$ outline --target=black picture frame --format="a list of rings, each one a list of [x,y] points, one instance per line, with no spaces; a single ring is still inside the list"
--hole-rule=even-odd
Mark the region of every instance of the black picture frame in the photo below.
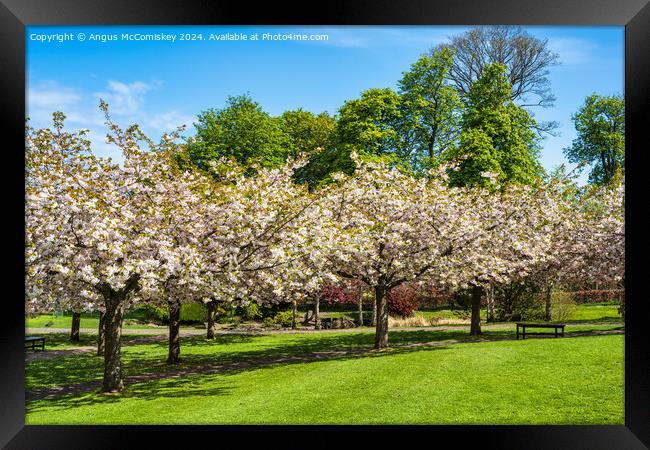
[[[306,4],[250,3],[239,1],[195,1],[9,0],[0,0],[0,75],[1,121],[9,126],[1,141],[6,166],[4,201],[11,213],[6,215],[3,292],[5,296],[3,324],[0,328],[1,356],[0,395],[0,445],[10,449],[68,448],[107,449],[152,447],[167,448],[174,435],[186,440],[203,439],[216,445],[225,443],[228,436],[247,442],[251,437],[289,446],[293,439],[285,427],[255,426],[252,433],[240,427],[184,426],[26,426],[24,388],[24,308],[17,299],[24,290],[24,223],[20,218],[24,211],[24,155],[19,149],[24,146],[25,86],[25,25],[211,24],[393,25],[412,24],[449,25],[509,24],[528,25],[625,25],[626,190],[626,259],[625,426],[423,426],[329,427],[305,426],[297,429],[309,443],[318,440],[366,445],[371,437],[379,442],[392,436],[410,441],[419,437],[432,445],[441,445],[449,438],[456,448],[473,441],[482,448],[639,449],[650,447],[650,391],[648,387],[650,352],[645,343],[647,299],[643,297],[647,226],[643,224],[647,184],[642,174],[642,154],[648,150],[650,90],[650,5],[647,0],[465,0],[353,1],[335,0],[314,4],[308,10]]]

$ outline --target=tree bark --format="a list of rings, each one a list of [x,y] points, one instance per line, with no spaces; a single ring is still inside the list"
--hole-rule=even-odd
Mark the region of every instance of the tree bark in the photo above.
[[[481,330],[480,315],[481,298],[483,293],[483,288],[480,286],[474,286],[472,289],[472,300],[471,298],[472,305],[471,326],[470,331],[470,335],[480,335],[482,334]]]
[[[296,325],[297,305],[297,301],[295,300],[293,300],[292,305],[293,309],[292,310],[292,323],[291,327],[292,329],[296,329]]]
[[[490,284],[485,291],[486,295],[487,313],[487,322],[494,322],[495,318],[495,314],[494,291],[494,287]]]
[[[104,365],[104,374],[102,388],[102,392],[117,392],[123,390],[123,384],[121,366],[121,334],[123,314],[123,307],[121,299],[116,295],[112,293],[111,298],[106,298],[106,311],[104,316],[105,338]]]
[[[363,326],[363,299],[362,295],[359,296],[358,311],[358,326]]]
[[[376,326],[377,320],[377,304],[375,300],[373,303],[372,315],[371,320],[371,326]]]
[[[380,349],[388,347],[388,311],[386,293],[386,288],[381,284],[376,286],[375,287],[375,300],[377,315],[376,320],[375,349]]]
[[[546,289],[545,296],[546,305],[545,314],[545,318],[548,322],[552,320],[552,284],[548,284]]]
[[[321,325],[319,313],[319,300],[318,296],[315,300],[314,307],[314,311],[315,329],[319,330],[321,329]]]
[[[77,312],[73,312],[71,329],[70,340],[74,342],[79,342],[80,338],[79,334],[80,332],[80,323],[81,313]]]
[[[172,364],[177,364],[181,362],[180,353],[180,317],[181,305],[177,302],[168,302],[169,320],[169,345],[167,363]]]
[[[105,349],[105,313],[100,311],[98,331],[98,343],[97,356],[103,356]]]
[[[214,339],[215,335],[215,317],[216,301],[212,300],[207,303],[207,334],[206,339]]]

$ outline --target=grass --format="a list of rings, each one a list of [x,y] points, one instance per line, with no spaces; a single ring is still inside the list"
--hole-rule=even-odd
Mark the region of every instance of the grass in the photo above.
[[[619,304],[587,304],[577,305],[574,311],[568,319],[567,322],[596,322],[623,321],[622,315],[618,313]]]
[[[25,321],[26,328],[61,328],[70,329],[72,321],[72,314],[68,313],[64,314],[42,314],[31,317],[27,317]],[[135,310],[125,313],[123,329],[137,329],[166,328],[159,326],[140,322],[144,322],[144,317],[142,312],[138,310]],[[99,321],[99,312],[82,313],[80,323],[80,328],[93,329],[98,329]]]
[[[380,352],[370,351],[375,337],[371,328],[301,333],[239,335],[220,335],[211,342],[202,336],[182,337],[181,366],[166,365],[167,345],[163,327],[158,341],[145,343],[125,326],[122,360],[125,375],[163,374],[179,369],[191,370],[197,366],[266,360],[266,365],[211,374],[205,373],[130,384],[121,396],[107,396],[89,393],[28,402],[26,424],[269,423],[325,423],[594,424],[623,424],[623,335],[577,337],[581,331],[611,330],[623,327],[606,322],[620,322],[616,304],[576,306],[563,339],[502,340],[514,337],[514,324],[503,323],[484,328],[483,343],[469,343],[468,326],[390,331],[390,349]],[[31,361],[26,364],[26,389],[34,390],[102,380],[103,359],[90,352]],[[81,343],[72,345],[67,333],[47,333],[47,350],[59,350],[81,345],[96,346],[96,333],[81,333]],[[278,358],[347,349],[362,350],[351,354],[328,356],[321,360],[305,359],[299,362],[272,362]],[[431,317],[458,318],[452,310],[425,311]],[[404,347],[408,344],[438,341],[438,346]],[[461,343],[442,342],[459,339]]]
[[[467,331],[416,330],[390,332],[391,349],[381,352],[371,351],[324,360],[285,363],[213,374],[200,374],[132,384],[122,396],[87,394],[28,402],[26,424],[197,424],[220,423],[336,423],[581,424],[623,424],[623,336],[597,336],[452,344],[429,347],[398,348],[401,344],[467,337]],[[196,337],[183,340],[182,355],[187,366],[209,362],[221,363],[347,348],[371,348],[373,333],[346,330],[340,332],[244,336],[225,335],[213,342]],[[101,379],[101,358],[85,354],[29,363],[27,367],[27,389],[33,388]],[[126,375],[168,370],[163,362],[167,346],[162,342],[124,347],[123,354]],[[487,338],[512,336],[513,329],[486,331]],[[586,327],[575,326],[567,329],[569,333]]]

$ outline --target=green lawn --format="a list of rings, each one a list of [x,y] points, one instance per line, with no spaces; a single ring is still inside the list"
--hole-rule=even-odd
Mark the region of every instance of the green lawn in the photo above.
[[[26,318],[25,324],[27,328],[60,328],[71,329],[72,315],[68,313],[64,314],[42,314]],[[135,310],[125,314],[123,328],[128,329],[166,328],[144,323],[138,323],[138,321],[145,321],[141,311]],[[95,312],[93,313],[82,313],[80,324],[80,328],[97,329],[99,324],[99,313]]]
[[[584,304],[577,306],[573,314],[569,317],[568,322],[606,322],[623,321],[622,315],[618,313],[619,304]]]
[[[469,338],[466,330],[439,331],[429,329],[413,331],[390,331],[391,350],[381,352],[366,351],[317,361],[283,362],[262,367],[233,370],[217,374],[199,374],[129,385],[122,396],[88,394],[28,402],[26,423],[31,424],[260,423],[432,423],[623,424],[623,336],[595,336],[517,341],[506,340],[406,348],[403,344]],[[371,349],[373,340],[372,331],[346,331],[263,335],[223,335],[213,342],[197,337],[183,339],[181,354],[186,368],[201,364],[219,364],[343,349]],[[91,353],[30,362],[26,369],[27,390],[101,379],[103,361]],[[166,341],[156,343],[123,346],[123,358],[126,375],[165,371]],[[506,328],[486,331],[485,338],[513,337],[514,329]],[[614,326],[587,327],[574,325],[567,327],[568,334],[585,329],[610,329]]]

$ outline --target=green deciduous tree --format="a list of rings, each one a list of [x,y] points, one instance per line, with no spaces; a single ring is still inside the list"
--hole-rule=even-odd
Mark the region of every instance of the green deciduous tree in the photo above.
[[[189,143],[188,148],[191,159],[202,168],[207,168],[208,163],[222,157],[230,157],[242,164],[258,163],[265,167],[273,167],[284,163],[290,154],[290,143],[289,139],[282,129],[279,121],[262,110],[261,106],[247,95],[228,97],[226,107],[219,109],[209,109],[199,114],[198,122],[194,124],[197,130],[195,139]]]
[[[511,86],[510,99],[522,106],[549,106],[553,104],[554,98],[550,90],[549,67],[557,65],[559,56],[550,50],[546,39],[539,39],[529,34],[520,27],[498,25],[500,26],[483,26],[474,28],[460,35],[451,37],[450,42],[440,46],[452,48],[455,54],[454,63],[448,75],[463,97],[469,95],[472,85],[481,78],[488,65],[497,63],[506,66],[506,76]]]
[[[359,98],[347,101],[341,107],[338,112],[335,135],[332,146],[313,154],[308,164],[296,172],[298,181],[307,183],[312,187],[331,181],[331,174],[338,172],[349,174],[354,172],[356,165],[350,155],[355,152],[362,158],[378,158],[392,164],[399,164],[406,160],[400,144],[399,130],[401,126],[402,117],[400,96],[390,88],[381,89],[373,88],[362,92]]]
[[[506,67],[501,64],[493,64],[486,67],[481,77],[473,84],[467,97],[467,107],[462,120],[462,129],[458,144],[444,153],[443,158],[448,161],[455,161],[459,164],[457,170],[450,172],[450,181],[455,185],[468,185],[472,184],[490,186],[495,177],[501,184],[510,183],[532,184],[544,171],[538,161],[538,138],[534,130],[535,121],[526,110],[515,105],[510,98],[511,86],[506,76]]]
[[[337,132],[337,145],[363,153],[379,155],[394,152],[398,149],[397,140],[397,130],[400,117],[400,96],[390,88],[379,89],[373,88],[362,92],[360,98],[348,101],[339,109],[339,116]]]
[[[401,105],[403,120],[399,132],[404,148],[411,148],[409,160],[412,166],[418,169],[426,169],[445,150],[452,145],[458,134],[460,122],[461,101],[454,87],[450,86],[447,79],[453,63],[453,51],[447,47],[420,57],[403,76],[399,83],[402,105]]]
[[[336,129],[336,120],[326,113],[321,113],[315,116],[313,113],[299,109],[286,111],[279,117],[280,128],[288,136],[292,157],[295,159],[300,153],[311,153],[317,150],[328,148],[332,146]]]
[[[573,141],[571,146],[563,150],[571,163],[589,163],[592,167],[589,177],[590,182],[598,184],[606,184],[616,177],[617,172],[623,172],[624,166],[625,125],[624,116],[624,101],[622,97],[617,95],[603,96],[594,93],[586,98],[585,103],[572,118],[578,135]]]

